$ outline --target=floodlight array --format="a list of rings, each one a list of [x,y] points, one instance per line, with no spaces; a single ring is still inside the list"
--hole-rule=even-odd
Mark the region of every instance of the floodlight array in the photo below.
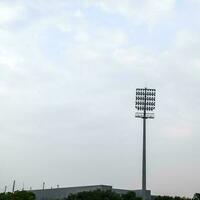
[[[153,111],[155,108],[155,101],[156,91],[155,89],[141,88],[137,88],[136,91],[136,97],[135,108],[140,111]]]

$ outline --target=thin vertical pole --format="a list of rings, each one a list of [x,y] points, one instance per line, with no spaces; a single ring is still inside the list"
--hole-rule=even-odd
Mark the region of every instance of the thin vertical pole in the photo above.
[[[44,195],[45,191],[44,192],[45,188],[45,182],[43,182],[43,186],[42,199],[44,200],[44,197],[45,193]]]
[[[144,103],[144,109],[143,124],[143,153],[142,168],[142,184],[143,198],[146,199],[146,194],[145,196],[146,192],[146,97],[147,93],[146,95],[147,88],[145,88]]]
[[[13,186],[12,190],[13,194],[15,191],[15,179],[13,182]]]
[[[7,190],[7,186],[5,186],[4,192],[5,194]]]
[[[45,182],[43,182],[43,192],[45,188]]]
[[[13,186],[13,190],[12,188],[13,196],[13,200],[15,200],[15,181],[14,179]]]

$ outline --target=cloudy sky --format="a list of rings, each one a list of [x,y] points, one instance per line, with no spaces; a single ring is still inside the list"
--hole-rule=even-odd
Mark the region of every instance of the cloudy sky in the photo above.
[[[1,148],[0,187],[2,193],[6,184],[11,190],[13,180],[16,180],[16,188],[21,189],[24,182],[25,188],[41,188],[44,180],[47,188],[54,187],[58,184],[62,187],[83,185],[108,184],[117,188],[132,189],[141,189],[142,127],[142,120],[134,118],[134,112],[135,88],[140,87],[156,88],[157,92],[155,120],[148,120],[147,127],[147,187],[152,190],[152,194],[191,196],[200,189],[200,177],[199,173],[200,165],[200,124],[199,120],[200,106],[200,36],[200,0],[122,0],[0,0],[0,144]]]

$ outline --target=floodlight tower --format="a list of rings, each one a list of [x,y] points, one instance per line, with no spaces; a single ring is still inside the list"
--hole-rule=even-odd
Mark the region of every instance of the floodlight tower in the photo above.
[[[136,97],[135,108],[139,111],[135,113],[135,117],[138,118],[142,118],[143,120],[143,150],[142,169],[142,185],[143,199],[146,199],[146,119],[152,119],[154,118],[154,114],[153,111],[155,108],[155,101],[156,91],[155,89],[141,88],[137,88],[136,91]]]

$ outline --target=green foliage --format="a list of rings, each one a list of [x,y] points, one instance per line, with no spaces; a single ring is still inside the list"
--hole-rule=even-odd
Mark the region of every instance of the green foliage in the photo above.
[[[168,196],[158,196],[154,199],[157,200],[192,200],[190,198],[182,197],[174,196],[176,197]]]
[[[200,193],[195,193],[193,197],[193,200],[200,200]]]
[[[7,193],[0,193],[0,200],[35,200],[35,194],[31,192],[25,191],[16,191],[14,194],[9,192]]]
[[[9,192],[8,193],[4,194],[6,193],[0,193],[0,200],[9,200],[13,199],[13,194]]]
[[[131,200],[136,198],[136,194],[133,192],[129,192],[125,194],[121,194],[123,195],[121,196],[123,200]]]
[[[174,200],[174,198],[170,196],[158,196],[154,199],[157,200]]]
[[[140,200],[140,198],[137,198],[134,192],[128,192],[127,194],[121,195],[118,194],[110,190],[105,191],[99,190],[95,190],[97,191],[82,192],[75,194],[70,194],[66,200]]]
[[[141,200],[141,198],[140,197],[136,197],[136,196],[135,192],[128,192],[128,193],[121,195],[122,200]]]

